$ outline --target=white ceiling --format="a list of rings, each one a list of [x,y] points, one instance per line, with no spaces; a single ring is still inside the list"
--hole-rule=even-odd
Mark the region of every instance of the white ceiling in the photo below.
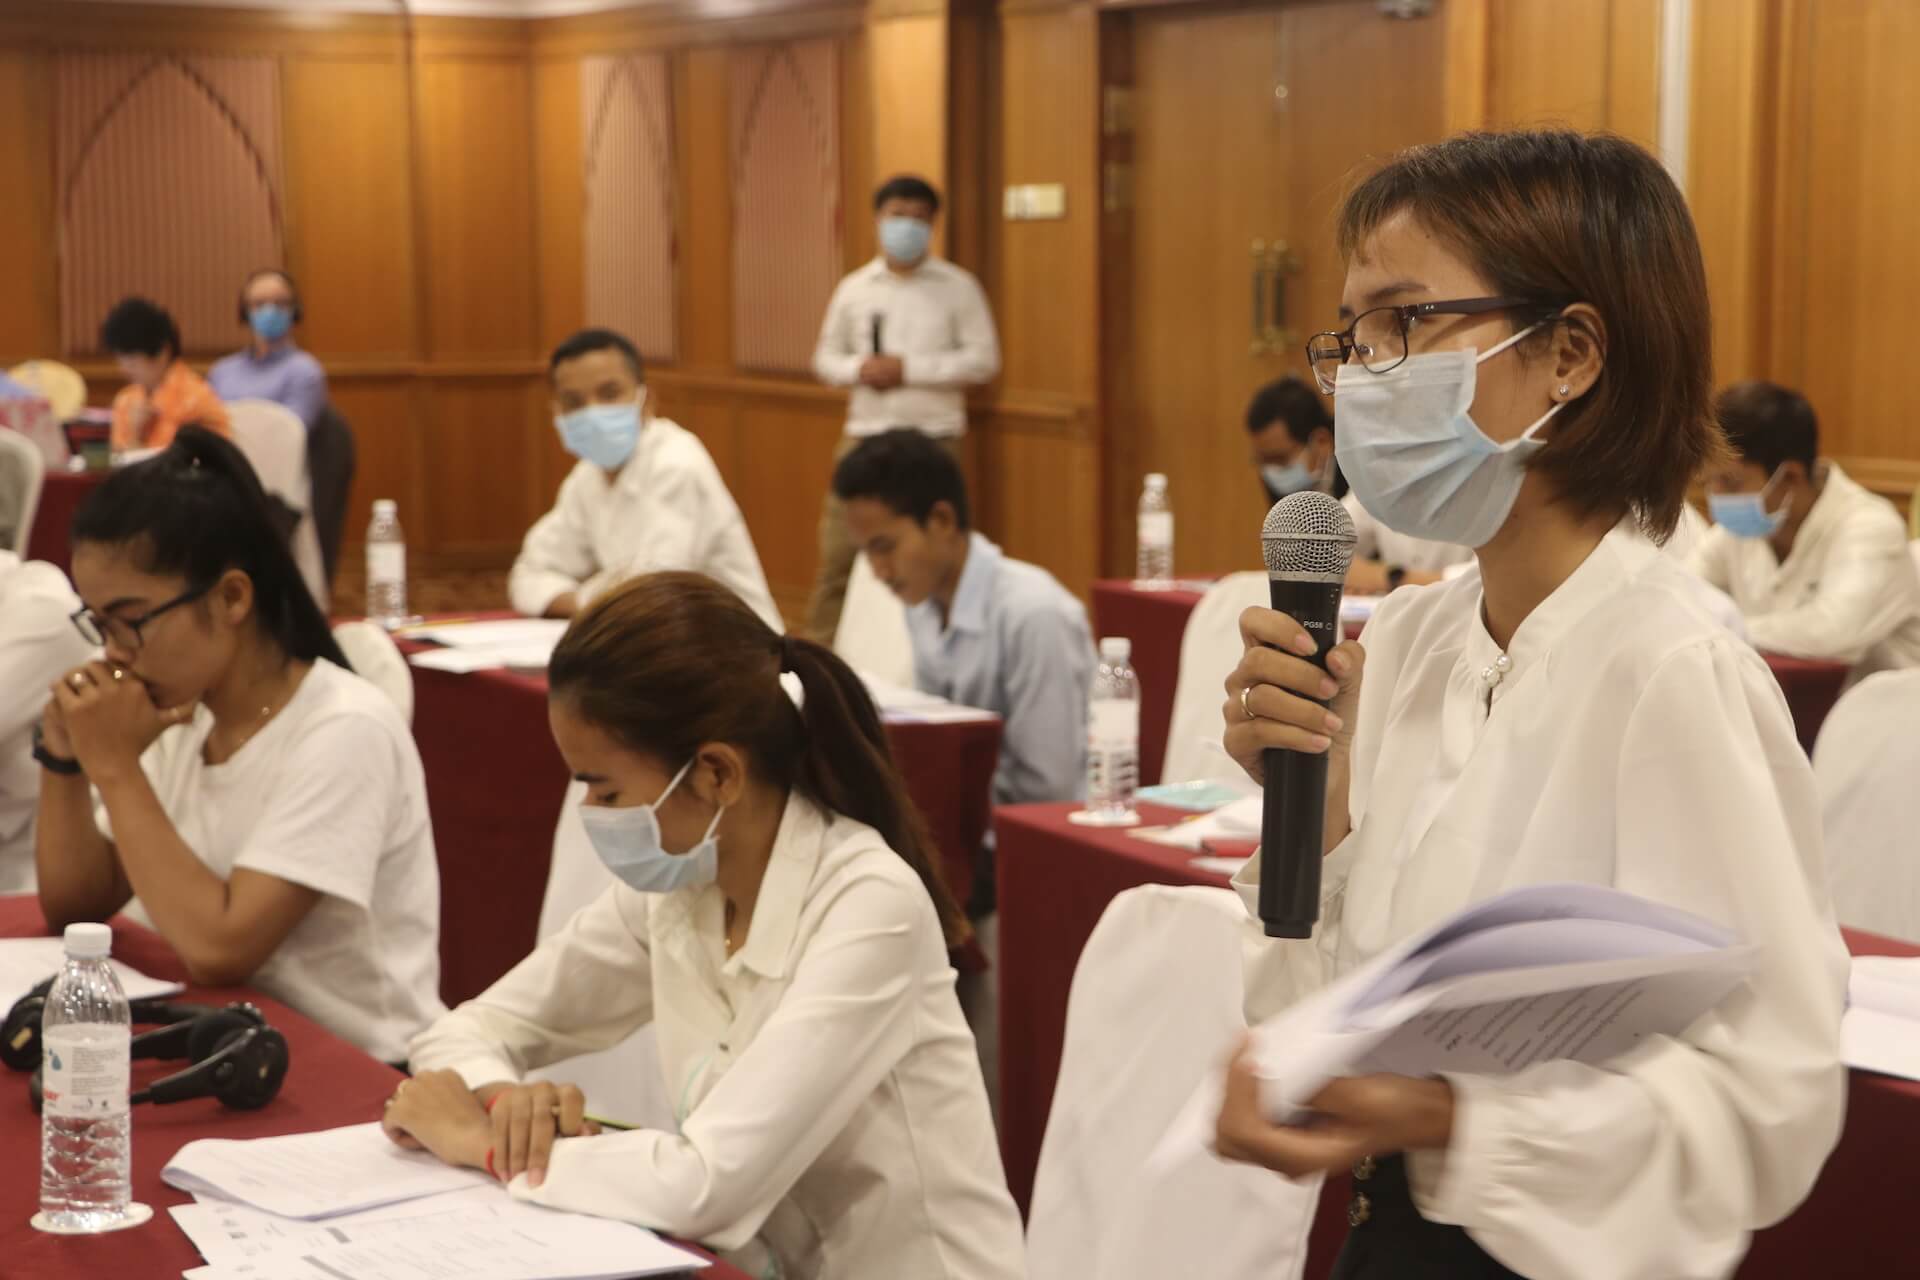
[[[283,10],[307,13],[351,13],[398,14],[403,8],[417,16],[441,16],[523,18],[566,16],[635,6],[632,0],[403,0],[356,0],[114,0],[114,2],[264,10]],[[85,3],[89,0],[68,0],[68,3]]]

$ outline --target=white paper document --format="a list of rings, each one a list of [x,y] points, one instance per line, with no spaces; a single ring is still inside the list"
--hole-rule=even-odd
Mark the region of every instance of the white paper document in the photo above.
[[[954,703],[935,695],[893,684],[872,675],[861,673],[861,678],[885,722],[901,723],[958,723],[996,719],[995,713]]]
[[[20,938],[0,940],[0,1010],[8,1009],[36,985],[59,972],[64,965],[64,944],[60,937]],[[117,960],[112,960],[112,965],[128,998],[134,1000],[159,998],[177,994],[184,989],[181,984],[152,978]]]
[[[1158,843],[1199,852],[1207,844],[1217,841],[1233,841],[1258,840],[1261,834],[1263,795],[1257,792],[1234,801],[1190,821],[1180,823],[1144,837]]]
[[[444,647],[410,656],[409,663],[422,668],[460,673],[501,668],[545,669],[568,624],[565,619],[509,619],[432,625],[406,633],[409,638],[435,643]]]
[[[1595,1063],[1618,1057],[1647,1037],[1677,1035],[1743,983],[1752,971],[1755,951],[1709,920],[1608,888],[1568,883],[1522,888],[1475,905],[1349,973],[1253,1030],[1253,1049],[1265,1110],[1278,1122],[1295,1116],[1330,1079],[1350,1073],[1387,1072],[1424,1076],[1444,1071],[1501,1076],[1553,1058]],[[1221,1082],[1217,1074],[1205,1080],[1154,1158],[1172,1160],[1206,1141],[1219,1108]]]
[[[248,1140],[203,1139],[188,1143],[165,1165],[161,1176],[167,1184],[189,1193],[232,1201],[284,1217],[317,1220],[493,1182],[482,1172],[449,1167],[427,1153],[404,1151],[387,1139],[377,1121],[318,1132]]]
[[[184,1273],[191,1280],[281,1280],[287,1278],[378,1280],[576,1280],[681,1274],[709,1266],[706,1260],[632,1224],[559,1212],[515,1201],[504,1188],[492,1184],[315,1222],[284,1218],[232,1203],[210,1202],[173,1208],[172,1216],[210,1265]]]
[[[1841,1024],[1841,1056],[1848,1066],[1911,1080],[1920,1080],[1920,957],[1857,956],[1852,960],[1848,1007]]]

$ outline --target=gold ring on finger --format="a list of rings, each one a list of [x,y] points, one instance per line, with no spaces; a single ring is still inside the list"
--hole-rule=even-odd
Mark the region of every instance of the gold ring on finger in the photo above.
[[[125,674],[125,670],[117,667],[113,669],[112,676],[116,682],[123,681]]]
[[[1240,703],[1246,718],[1250,721],[1257,718],[1250,708],[1249,701],[1252,685],[1243,687],[1240,697]]]
[[[68,678],[68,682],[71,688],[77,692],[83,690],[86,686],[87,680],[84,674],[76,671],[70,674]]]

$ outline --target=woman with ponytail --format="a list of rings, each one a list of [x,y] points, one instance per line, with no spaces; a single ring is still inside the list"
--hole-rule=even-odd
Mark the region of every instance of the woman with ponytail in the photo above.
[[[101,654],[53,684],[36,755],[43,765],[36,854],[40,902],[50,926],[106,918],[125,907],[161,932],[200,985],[252,983],[387,1061],[401,1061],[409,1038],[444,1010],[438,999],[438,878],[421,765],[407,725],[385,695],[350,671],[289,553],[268,499],[243,454],[211,432],[189,426],[160,455],[116,472],[90,496],[75,517],[73,577],[83,604],[72,621]]]
[[[664,572],[635,579],[600,599],[573,623],[549,665],[551,730],[575,778],[588,785],[582,816],[594,848],[619,881],[492,988],[432,1026],[411,1048],[416,1075],[389,1103],[385,1127],[397,1141],[494,1174],[526,1201],[625,1220],[708,1244],[759,1275],[795,1280],[1004,1280],[1024,1274],[1020,1224],[1004,1180],[972,1037],[960,1011],[946,948],[965,926],[937,874],[931,843],[893,768],[877,712],[858,677],[826,648],[775,633],[729,590],[700,575]],[[529,1069],[615,1045],[649,1022],[655,1024],[678,1130],[599,1134],[574,1087],[519,1083]]]

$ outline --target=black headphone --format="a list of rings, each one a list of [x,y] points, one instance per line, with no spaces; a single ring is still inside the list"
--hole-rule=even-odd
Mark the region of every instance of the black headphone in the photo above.
[[[291,311],[292,322],[297,325],[303,320],[303,309],[300,299],[300,291],[296,281],[287,271],[279,268],[262,268],[251,272],[246,278],[238,295],[237,310],[237,320],[244,325],[251,323],[247,299],[247,292],[255,281],[266,276],[277,276],[285,282],[293,296]]]
[[[233,1110],[257,1110],[277,1096],[291,1061],[286,1040],[253,1004],[237,1003],[220,1008],[155,1000],[131,1001],[133,1022],[157,1026],[132,1038],[132,1059],[187,1060],[193,1064],[132,1094],[130,1102],[164,1104],[211,1096]],[[49,978],[15,1003],[0,1027],[0,1062],[15,1071],[33,1071],[28,1093],[36,1110],[43,1104],[41,1027],[43,1011],[53,980]]]

